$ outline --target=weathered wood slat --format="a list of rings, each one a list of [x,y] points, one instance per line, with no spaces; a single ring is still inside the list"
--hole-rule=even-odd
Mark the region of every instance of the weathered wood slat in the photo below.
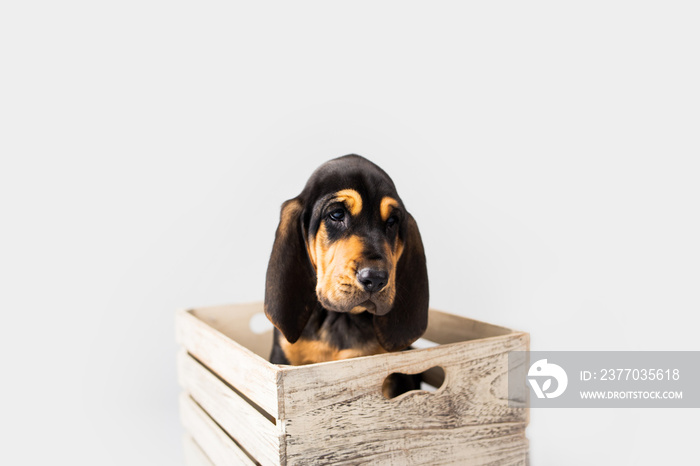
[[[266,418],[245,400],[238,395],[228,386],[187,353],[183,352],[178,357],[178,371],[181,385],[200,406],[233,438],[255,458],[263,465],[272,465],[279,464],[280,452],[280,428],[271,421]]]
[[[429,325],[422,338],[442,344],[446,344],[505,335],[513,333],[513,331],[507,328],[459,316],[432,309],[430,309],[429,318]]]
[[[184,434],[183,442],[185,457],[185,466],[215,466],[189,434]]]
[[[182,421],[184,426],[206,455],[216,466],[238,466],[242,465],[255,466],[256,463],[251,460],[203,410],[184,392],[180,398],[180,410]]]
[[[325,465],[373,465],[402,466],[419,465],[508,466],[525,465],[527,460],[528,442],[524,435],[524,429],[519,429],[515,434],[494,438],[483,437],[473,440],[475,427],[465,427],[444,432],[406,432],[405,436],[381,447],[376,443],[363,443],[352,449],[320,449],[314,455],[298,457],[294,455],[288,457],[288,465],[304,464]]]
[[[377,363],[378,357],[356,358],[351,379],[332,369],[331,364],[310,366],[308,371],[293,370],[285,373],[283,379],[287,403],[285,429],[288,437],[287,458],[293,462],[314,455],[328,460],[327,464],[345,461],[356,461],[359,452],[378,463],[402,454],[402,459],[394,464],[426,464],[421,460],[411,459],[420,452],[431,452],[427,456],[440,454],[447,461],[469,458],[478,452],[489,452],[491,448],[504,452],[516,449],[527,450],[527,441],[524,434],[528,419],[527,409],[508,406],[507,351],[527,349],[528,337],[522,333],[517,339],[510,336],[482,340],[479,344],[449,345],[387,356],[400,358],[400,362]],[[380,393],[383,379],[398,366],[420,371],[436,365],[445,368],[446,378],[443,388],[434,393],[420,392],[408,393],[389,401]],[[500,453],[494,453],[481,462],[462,464],[486,464],[497,459]],[[310,400],[308,391],[314,393],[315,401]],[[393,451],[403,444],[399,452]]]
[[[259,355],[268,352],[270,335],[254,335],[249,328],[250,316],[263,311],[262,302],[245,305],[211,307],[180,313],[178,317],[178,339],[192,355],[181,354],[179,364],[182,384],[194,399],[186,397],[189,414],[183,414],[196,440],[214,464],[239,464],[240,455],[251,461],[242,448],[264,465],[330,464],[428,465],[527,466],[528,441],[525,435],[529,414],[526,405],[514,406],[508,400],[508,352],[529,350],[529,334],[433,310],[425,338],[441,344],[429,348],[302,366],[276,366]],[[390,400],[384,398],[381,389],[384,379],[393,372],[415,374],[436,366],[442,368],[445,374],[443,386],[435,392],[410,392]],[[237,460],[232,460],[230,449],[238,452]],[[202,441],[197,437],[200,429],[205,431]]]
[[[446,398],[475,390],[474,380],[482,376],[481,371],[499,369],[499,375],[507,374],[507,351],[524,350],[528,347],[529,336],[521,333],[471,342],[441,346],[407,352],[384,354],[305,366],[283,367],[282,385],[285,402],[284,411],[280,413],[282,419],[291,419],[310,411],[340,403],[347,403],[353,400],[362,399],[374,405],[364,407],[373,411],[386,410],[389,406],[385,403],[398,403],[405,395],[392,400],[385,400],[381,394],[382,381],[392,372],[415,373],[424,371],[434,366],[441,366],[446,371],[444,388],[434,393],[411,394],[410,397],[423,396]],[[475,367],[474,361],[500,354],[499,367]],[[500,384],[499,403],[507,407],[507,382],[504,377]],[[485,423],[493,418],[482,418]]]
[[[271,347],[271,334],[257,335],[248,330],[250,319],[256,314],[261,314],[264,310],[261,302],[244,304],[215,306],[200,308],[192,311],[195,316],[210,326],[246,348],[266,359]],[[428,328],[423,338],[442,344],[446,344],[509,334],[513,331],[507,328],[432,309],[430,309]]]
[[[177,332],[178,342],[184,346],[186,350],[209,368],[259,406],[274,417],[278,417],[278,383],[279,367],[275,366],[220,332],[210,325],[195,316],[192,311],[180,311],[177,316]]]
[[[259,302],[241,304],[214,306],[198,308],[192,311],[195,316],[210,326],[266,360],[268,360],[272,344],[272,331],[262,334],[256,334],[251,331],[250,326],[251,319],[258,313],[263,320],[269,322],[265,316],[263,304]]]

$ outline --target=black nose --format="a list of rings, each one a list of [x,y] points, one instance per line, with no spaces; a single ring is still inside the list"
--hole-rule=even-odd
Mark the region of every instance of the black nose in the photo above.
[[[382,289],[387,284],[388,273],[383,270],[368,268],[362,268],[357,274],[358,281],[362,284],[365,290],[369,292],[376,292]]]

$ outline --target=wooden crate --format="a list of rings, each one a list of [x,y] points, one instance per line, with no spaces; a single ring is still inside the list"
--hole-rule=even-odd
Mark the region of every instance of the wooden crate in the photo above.
[[[262,313],[262,303],[193,309],[179,312],[177,318],[178,341],[183,348],[178,357],[179,380],[184,391],[181,397],[181,418],[187,432],[185,442],[188,465],[209,465],[259,464],[266,465],[343,464],[369,464],[408,465],[412,464],[527,465],[528,443],[525,433],[529,412],[524,404],[511,408],[508,401],[508,351],[529,349],[529,334],[433,310],[430,311],[429,326],[424,338],[439,345],[426,348],[303,366],[272,365],[267,360],[272,341],[271,332],[257,335],[250,330],[249,322],[254,315]],[[435,379],[435,370],[430,371],[433,383],[441,386],[435,391],[414,391],[386,400],[381,389],[384,380],[391,372],[420,373],[436,366],[443,368],[443,380]]]

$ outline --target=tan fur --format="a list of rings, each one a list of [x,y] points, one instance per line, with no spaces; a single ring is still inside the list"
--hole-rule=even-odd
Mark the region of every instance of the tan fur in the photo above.
[[[360,236],[352,236],[332,242],[328,240],[327,232],[325,223],[321,222],[316,235],[308,239],[307,248],[308,255],[316,271],[317,280],[316,292],[322,304],[331,310],[355,313],[363,312],[368,309],[357,303],[363,299],[359,296],[365,293],[357,281],[356,275],[359,268],[368,265],[363,259],[364,244]],[[395,298],[396,292],[396,266],[403,251],[403,244],[398,238],[392,249],[389,243],[385,243],[384,252],[389,264],[389,274],[387,286],[379,292],[372,295],[372,305],[385,312],[389,310]],[[349,189],[336,192],[334,200],[343,202],[351,214],[359,214],[362,204],[362,199],[357,191]],[[381,216],[389,217],[393,208],[398,207],[398,201],[390,197],[383,197],[380,206]]]
[[[354,236],[331,243],[327,242],[325,227],[322,225],[315,239],[314,257],[317,270],[317,293],[334,302],[342,302],[347,294],[355,284],[356,267],[361,258],[363,247],[360,237]]]
[[[309,238],[307,245],[307,252],[310,260],[313,266],[317,271],[318,276],[317,255],[317,244],[324,242],[326,239],[326,235],[325,226],[322,222],[315,237]]]
[[[286,234],[289,230],[290,223],[297,219],[301,213],[303,209],[301,202],[294,200],[286,203],[282,209],[280,218],[280,222],[278,228],[278,232],[281,234]]]
[[[361,212],[363,205],[362,197],[356,190],[352,189],[347,189],[337,192],[335,199],[338,202],[343,202],[351,215],[356,216]]]
[[[393,303],[396,292],[396,267],[401,254],[403,251],[403,247],[401,241],[397,239],[393,251],[388,244],[385,244],[385,253],[393,266],[389,269],[389,275],[387,284],[383,292],[388,293],[388,300]]]
[[[387,196],[383,197],[380,203],[380,214],[383,221],[386,221],[389,217],[391,213],[394,208],[398,208],[399,205],[397,200],[393,198]]]
[[[341,350],[325,341],[301,339],[294,343],[289,343],[284,336],[280,336],[279,341],[281,347],[290,364],[295,365],[301,365],[346,359],[383,353],[387,353],[376,340],[368,343],[361,347]]]

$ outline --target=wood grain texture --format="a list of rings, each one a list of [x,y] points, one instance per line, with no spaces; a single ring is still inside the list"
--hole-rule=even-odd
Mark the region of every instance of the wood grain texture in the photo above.
[[[513,333],[513,330],[499,326],[432,309],[429,310],[429,324],[423,338],[437,343],[444,344],[454,343],[505,335]]]
[[[319,464],[353,463],[359,461],[358,454],[376,464],[425,464],[424,459],[434,458],[429,464],[516,464],[524,460],[528,445],[525,433],[529,415],[525,408],[513,408],[508,405],[507,351],[527,349],[529,339],[527,335],[520,333],[408,352],[374,356],[352,360],[352,370],[338,371],[331,363],[295,368],[283,372],[287,458],[290,464],[300,463],[313,456]],[[398,369],[402,372],[418,372],[437,365],[444,368],[446,375],[444,386],[435,393],[420,392],[408,393],[391,400],[384,399],[380,387],[385,377]],[[515,456],[516,461],[499,463],[503,458]]]
[[[192,399],[188,394],[183,393],[180,398],[180,412],[183,425],[211,461],[217,466],[237,466],[242,465],[253,466],[257,464],[249,458],[227,435]]]
[[[232,305],[225,305],[197,308],[192,310],[193,315],[213,328],[266,360],[268,359],[272,346],[272,330],[261,334],[253,333],[250,327],[250,320],[259,313],[262,319],[269,322],[264,313],[264,307],[262,302],[254,302]]]
[[[186,466],[215,466],[199,446],[189,434],[185,434],[183,438],[184,456]]]
[[[452,465],[469,466],[527,466],[528,442],[521,434],[497,438],[483,438],[474,440],[468,427],[445,435],[435,443],[436,437],[432,436],[424,438],[422,433],[407,433],[405,437],[393,442],[390,448],[380,447],[378,443],[363,443],[353,450],[345,449],[332,453],[321,451],[314,455],[301,459],[294,457],[288,458],[287,465],[341,465],[424,466]]]
[[[185,389],[199,406],[213,418],[217,423],[223,429],[257,460],[264,465],[272,465],[279,464],[280,458],[283,454],[280,449],[280,427],[276,425],[238,395],[228,386],[207,369],[185,352],[181,352],[178,359],[178,372],[181,386]]]
[[[281,366],[281,378],[284,400],[284,409],[278,418],[285,419],[293,418],[311,410],[366,397],[382,401],[378,409],[389,408],[384,402],[399,402],[403,397],[388,401],[381,396],[381,383],[391,372],[420,373],[434,366],[441,366],[445,371],[445,383],[443,388],[430,396],[453,397],[464,391],[477,390],[476,382],[485,375],[481,371],[488,370],[490,376],[496,368],[502,377],[499,381],[499,394],[502,398],[501,403],[507,406],[507,351],[524,350],[529,347],[529,335],[522,333],[514,333],[509,335],[424,349],[378,355],[304,366]],[[479,364],[480,360],[491,357],[488,364]],[[498,356],[498,366],[494,366],[494,356]]]
[[[194,315],[193,311],[180,311],[177,316],[176,328],[178,341],[186,350],[232,386],[274,417],[278,417],[278,386],[279,366],[275,366],[214,328]],[[235,320],[235,307],[227,306],[221,306],[220,311],[224,320]]]
[[[508,351],[529,349],[529,334],[433,310],[425,338],[442,344],[434,347],[303,366],[279,366],[271,364],[240,343],[255,347],[258,353],[267,347],[258,339],[270,337],[253,334],[248,325],[251,315],[262,311],[262,302],[240,306],[224,306],[194,310],[178,314],[178,335],[185,348],[197,359],[185,354],[180,356],[181,383],[203,407],[189,400],[218,430],[205,436],[209,442],[223,434],[234,447],[239,448],[216,423],[225,428],[258,461],[264,464],[382,464],[399,466],[415,464],[452,464],[481,466],[527,465],[528,439],[524,436],[530,413],[525,405],[508,405]],[[419,373],[436,366],[445,371],[445,381],[437,392],[410,392],[390,400],[384,398],[380,389],[384,380],[392,372]],[[274,418],[276,425],[252,407],[227,384],[232,386]],[[204,443],[200,444],[214,464],[228,464],[211,455]],[[192,428],[201,429],[206,423],[201,422]],[[217,423],[205,416],[210,413]]]

